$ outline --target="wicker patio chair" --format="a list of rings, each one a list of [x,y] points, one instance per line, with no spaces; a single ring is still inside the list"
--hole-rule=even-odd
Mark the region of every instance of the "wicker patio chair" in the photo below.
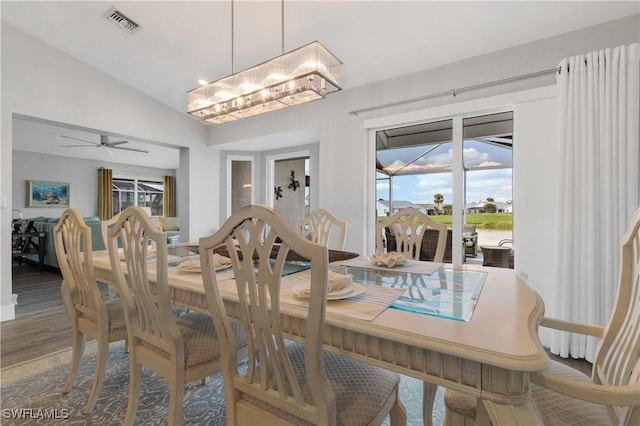
[[[498,245],[501,246],[511,246],[511,250],[509,254],[508,259],[509,268],[514,269],[514,261],[515,255],[513,247],[513,240],[511,239],[504,239],[499,241]]]

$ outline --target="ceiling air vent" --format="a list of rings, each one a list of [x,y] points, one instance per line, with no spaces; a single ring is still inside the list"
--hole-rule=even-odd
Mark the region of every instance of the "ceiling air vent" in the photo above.
[[[133,34],[139,30],[141,26],[130,18],[125,15],[114,7],[113,7],[103,15],[103,17],[121,29],[129,34]]]

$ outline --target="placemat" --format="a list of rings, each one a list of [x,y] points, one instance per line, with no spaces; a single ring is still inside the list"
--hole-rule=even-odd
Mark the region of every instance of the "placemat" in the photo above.
[[[366,285],[365,292],[355,297],[344,299],[327,301],[327,313],[343,316],[348,318],[372,321],[400,297],[404,294],[405,289],[390,288],[373,285]],[[281,285],[281,302],[302,306],[308,306],[308,300],[297,298],[292,288],[294,284],[310,281],[310,271],[304,271],[299,273],[293,274],[282,278]]]
[[[374,263],[367,257],[360,256],[356,258],[346,260],[339,262],[342,265],[377,270],[417,273],[429,275],[436,271],[443,266],[443,264],[423,261],[411,260],[407,261],[405,264],[396,266],[393,268],[389,268],[383,265],[379,266]]]

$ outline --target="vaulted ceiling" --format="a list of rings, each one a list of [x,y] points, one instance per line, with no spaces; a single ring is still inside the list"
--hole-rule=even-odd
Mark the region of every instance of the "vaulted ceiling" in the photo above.
[[[232,51],[231,1],[65,1],[2,1],[1,5],[1,20],[70,55],[182,113],[186,112],[186,92],[197,86],[199,79],[212,81],[257,64],[282,53],[282,44],[287,51],[315,40],[321,42],[343,61],[342,86],[347,89],[476,56],[628,16],[639,12],[638,2],[586,1],[339,1],[234,1],[233,64]],[[103,17],[113,6],[141,26],[135,33],[129,34]],[[282,37],[282,16],[284,16],[284,41]]]

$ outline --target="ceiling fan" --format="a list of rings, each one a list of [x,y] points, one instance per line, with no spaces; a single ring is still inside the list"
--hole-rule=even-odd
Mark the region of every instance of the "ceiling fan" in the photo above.
[[[91,145],[63,145],[60,147],[94,147],[101,148],[108,152],[110,155],[114,155],[113,149],[132,151],[144,153],[148,153],[149,151],[134,148],[130,148],[119,146],[130,142],[125,140],[109,141],[109,137],[105,135],[100,135],[100,141],[99,143],[86,140],[70,136],[62,135],[60,137],[76,140],[90,144]]]

